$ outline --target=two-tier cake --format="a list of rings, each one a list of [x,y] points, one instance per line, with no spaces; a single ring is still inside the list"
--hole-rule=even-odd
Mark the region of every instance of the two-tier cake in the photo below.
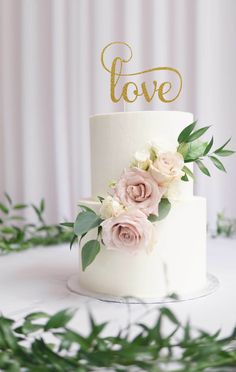
[[[141,243],[143,235],[138,236],[134,226],[125,220],[115,223],[117,217],[113,215],[113,232],[120,241],[130,242],[130,247],[136,239],[139,243],[139,250],[125,249],[120,245],[114,250],[114,244],[109,247],[109,240],[106,235],[101,235],[99,249],[94,242],[93,248],[99,250],[95,260],[84,269],[82,266],[81,249],[89,241],[96,242],[100,232],[97,228],[98,223],[93,221],[95,227],[89,230],[85,236],[81,231],[79,277],[79,282],[81,287],[88,291],[115,296],[131,296],[145,298],[150,298],[166,296],[172,293],[182,296],[203,289],[206,283],[206,199],[193,195],[193,180],[186,181],[182,177],[174,181],[168,192],[168,199],[172,207],[166,217],[161,220],[153,221],[154,237],[149,245],[149,249],[142,249]],[[92,209],[98,216],[101,209],[101,202],[109,193],[117,195],[115,183],[129,166],[136,152],[143,149],[148,143],[150,147],[154,143],[165,148],[168,153],[176,151],[179,144],[177,140],[182,130],[194,121],[191,113],[172,111],[141,111],[96,115],[90,118],[91,150],[92,190],[92,198],[80,202],[92,217]],[[150,191],[144,180],[144,184],[127,186],[127,190],[134,197],[138,192],[137,201],[145,199]],[[166,183],[160,184],[159,189],[165,196],[166,190]],[[169,167],[168,158],[163,158],[163,166]],[[124,206],[124,214],[129,208]],[[138,173],[146,171],[142,169],[137,171]],[[146,231],[150,227],[145,225]]]

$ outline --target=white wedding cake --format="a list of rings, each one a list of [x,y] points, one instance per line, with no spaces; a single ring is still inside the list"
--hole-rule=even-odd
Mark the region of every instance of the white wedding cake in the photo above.
[[[167,111],[141,111],[139,112],[123,112],[92,116],[90,120],[91,146],[92,198],[79,202],[88,210],[92,210],[104,220],[111,209],[115,214],[101,223],[104,232],[100,239],[100,247],[92,246],[100,252],[93,261],[84,269],[81,258],[79,268],[79,280],[80,286],[88,291],[114,296],[131,296],[143,298],[151,298],[167,296],[173,293],[182,296],[203,289],[206,284],[206,199],[193,195],[193,180],[187,182],[178,177],[172,179],[171,173],[167,175],[154,167],[155,162],[146,157],[147,149],[169,154],[162,159],[162,167],[168,168],[172,151],[174,155],[178,146],[178,137],[181,131],[193,121],[193,115],[187,112]],[[144,232],[139,233],[140,223],[145,212],[150,211],[149,217],[153,215],[151,199],[153,191],[153,198],[157,198],[157,192],[162,193],[162,197],[168,198],[171,207],[167,216],[161,220],[153,221],[152,239],[150,239],[150,223],[147,219],[142,226]],[[146,177],[144,173],[158,181],[159,191],[151,189],[153,180],[148,184],[149,179],[138,184],[130,185],[130,177]],[[97,227],[98,223],[94,222],[95,227],[89,230],[81,240],[81,246],[90,241],[95,242],[99,234]],[[143,207],[142,212],[137,212],[132,208],[141,200]],[[130,210],[125,204],[126,196],[134,201]],[[112,225],[114,237],[109,236],[108,227]],[[126,180],[128,194],[124,195],[123,185]],[[125,180],[117,181],[125,171]],[[166,179],[174,181],[166,188]],[[149,163],[147,172],[144,164],[147,160]],[[134,168],[127,170],[133,161]],[[124,205],[120,206],[117,196]],[[101,214],[101,200],[104,205]],[[161,182],[163,178],[165,174],[165,183]],[[129,219],[135,214],[134,220]],[[127,246],[122,246],[122,240]],[[98,201],[97,196],[103,197]],[[109,204],[111,198],[115,199]],[[122,207],[123,214],[119,212]],[[147,246],[147,233],[149,233]],[[126,216],[129,211],[130,216]],[[109,183],[111,187],[109,192]]]

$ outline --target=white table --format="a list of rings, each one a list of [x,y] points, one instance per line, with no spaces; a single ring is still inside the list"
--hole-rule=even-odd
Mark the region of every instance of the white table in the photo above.
[[[68,244],[63,246],[34,248],[24,252],[0,256],[0,311],[5,315],[18,319],[30,311],[42,310],[52,313],[61,309],[70,307],[79,309],[72,325],[82,332],[87,332],[88,328],[87,306],[91,309],[95,317],[99,321],[111,320],[110,328],[114,331],[118,327],[126,324],[128,314],[127,305],[123,304],[108,303],[90,299],[70,293],[66,286],[67,279],[76,272],[78,263],[78,253],[76,247],[70,252]],[[218,238],[208,242],[208,271],[218,277],[220,281],[220,288],[214,293],[209,296],[189,301],[174,303],[168,305],[176,314],[183,321],[190,317],[191,322],[198,327],[212,332],[222,327],[222,334],[228,334],[236,323],[236,240]],[[142,305],[131,305],[130,319],[134,320],[148,309]],[[153,319],[153,313],[146,320]],[[156,305],[149,305],[148,308],[156,307]]]

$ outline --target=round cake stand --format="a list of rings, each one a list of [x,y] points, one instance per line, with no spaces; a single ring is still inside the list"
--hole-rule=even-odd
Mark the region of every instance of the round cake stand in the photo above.
[[[219,282],[217,278],[213,275],[208,273],[207,276],[207,281],[206,285],[203,289],[196,292],[190,293],[186,295],[176,297],[166,297],[144,298],[126,297],[106,295],[88,291],[80,287],[78,273],[70,277],[67,282],[67,288],[72,292],[76,294],[106,302],[110,302],[126,304],[157,304],[170,303],[184,301],[193,300],[199,298],[204,297],[211,294],[216,291],[219,286]]]

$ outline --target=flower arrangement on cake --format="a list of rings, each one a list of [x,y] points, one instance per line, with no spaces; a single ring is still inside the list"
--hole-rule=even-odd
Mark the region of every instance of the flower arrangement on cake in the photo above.
[[[143,249],[149,254],[153,248],[156,237],[154,224],[166,218],[171,208],[171,201],[178,192],[178,186],[180,182],[187,182],[195,176],[187,164],[195,163],[203,174],[210,176],[210,172],[204,162],[209,159],[219,170],[226,172],[225,167],[218,157],[224,157],[232,155],[234,151],[227,149],[228,140],[219,148],[212,150],[214,141],[213,137],[208,141],[203,141],[199,138],[209,129],[209,125],[196,130],[196,121],[183,129],[178,137],[178,146],[174,148],[165,144],[151,142],[135,153],[131,162],[123,171],[119,179],[110,183],[107,197],[97,196],[101,203],[99,214],[84,204],[79,205],[81,209],[74,223],[65,223],[74,227],[74,235],[71,246],[78,237],[81,245],[83,239],[90,230],[97,228],[97,238],[87,241],[82,247],[81,254],[83,271],[93,262],[100,250],[102,244],[109,250],[120,250],[135,253]]]

